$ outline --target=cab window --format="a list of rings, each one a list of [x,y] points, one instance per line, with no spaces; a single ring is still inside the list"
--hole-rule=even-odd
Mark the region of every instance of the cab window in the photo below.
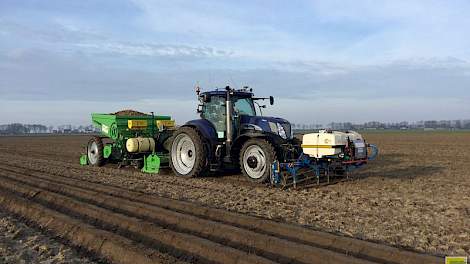
[[[214,125],[219,135],[220,132],[223,136],[226,129],[226,117],[225,98],[216,96],[213,96],[210,101],[204,104],[203,111],[201,117],[208,120],[209,121]]]
[[[253,101],[249,98],[240,98],[236,100],[234,104],[234,112],[238,115],[256,116],[255,109],[253,103]]]

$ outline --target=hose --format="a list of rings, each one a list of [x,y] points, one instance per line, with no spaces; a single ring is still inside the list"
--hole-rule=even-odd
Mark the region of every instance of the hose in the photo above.
[[[375,160],[378,155],[379,151],[378,147],[376,145],[372,144],[368,144],[367,147],[371,148],[372,152],[370,153],[372,154],[368,156],[368,160]]]

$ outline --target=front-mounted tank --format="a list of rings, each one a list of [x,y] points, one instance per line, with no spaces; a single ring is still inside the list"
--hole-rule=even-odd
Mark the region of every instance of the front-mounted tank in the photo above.
[[[126,110],[110,114],[92,113],[92,122],[101,132],[101,136],[95,136],[90,139],[87,145],[86,154],[81,156],[80,163],[84,165],[102,166],[107,162],[117,163],[121,166],[130,165],[141,168],[143,172],[154,173],[158,173],[160,167],[168,163],[170,138],[174,130],[175,123],[170,116],[164,116],[151,114],[147,114],[130,110]]]

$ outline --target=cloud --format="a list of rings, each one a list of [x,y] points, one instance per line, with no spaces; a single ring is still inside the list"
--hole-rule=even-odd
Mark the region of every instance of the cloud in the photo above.
[[[105,37],[95,32],[76,28],[56,23],[46,23],[38,25],[28,25],[8,19],[0,19],[0,32],[6,37],[34,40],[32,42],[38,42],[38,41],[46,43],[52,42],[53,43],[69,43],[78,42],[91,39],[96,41],[103,40]]]
[[[466,14],[470,6],[469,1],[451,1],[444,2],[435,0],[425,1],[420,0],[404,1],[376,1],[364,0],[360,1],[348,0],[344,1],[335,0],[331,1],[311,1],[311,9],[318,21],[327,25],[339,25],[340,29],[348,25],[352,25],[360,30],[374,25],[376,30],[370,31],[361,38],[348,42],[344,49],[338,50],[338,57],[342,57],[371,62],[386,61],[416,57],[445,57],[449,56],[470,58],[470,52],[467,48],[470,44],[470,38],[465,32],[470,25],[470,17]]]
[[[387,97],[400,98],[431,98],[450,97],[469,98],[468,89],[470,85],[470,64],[465,61],[449,58],[445,60],[429,59],[422,61],[398,61],[394,63],[363,66],[357,65],[344,65],[310,61],[302,61],[286,64],[279,63],[272,67],[242,69],[221,67],[217,68],[165,68],[167,61],[153,61],[161,66],[157,68],[128,68],[119,66],[129,60],[125,57],[112,57],[103,62],[103,58],[99,57],[52,53],[44,50],[14,50],[0,60],[0,89],[4,99],[65,100],[69,99],[84,100],[140,100],[148,98],[178,98],[187,99],[193,97],[192,90],[196,83],[207,89],[229,85],[236,87],[247,85],[254,87],[258,93],[290,98],[383,98]],[[232,63],[230,59],[225,59],[227,66]]]
[[[238,4],[234,2],[220,1],[173,1],[169,2],[157,1],[135,0],[131,1],[143,12],[136,20],[136,24],[157,35],[166,38],[177,39],[181,41],[213,46],[219,49],[228,49],[233,51],[234,55],[246,59],[288,59],[306,52],[309,48],[307,43],[303,43],[301,39],[292,34],[287,30],[282,29],[270,23],[275,17],[275,21],[282,21],[284,16],[289,16],[293,14],[284,14],[283,9],[275,10],[267,9],[266,5],[260,2],[253,1],[246,3]]]
[[[63,24],[53,23],[46,27],[42,26],[36,27],[9,21],[3,21],[0,24],[0,31],[7,38],[8,36],[21,39],[25,41],[30,40],[38,46],[62,52],[75,52],[86,53],[94,55],[106,54],[132,56],[165,57],[175,59],[182,59],[221,58],[233,55],[233,51],[228,51],[206,46],[198,46],[156,43],[150,42],[141,42],[119,41],[98,32],[81,29],[69,24]],[[12,54],[18,52],[19,48],[14,48]],[[34,48],[38,50],[41,48]]]
[[[257,23],[251,23],[248,17],[254,10],[241,5],[230,4],[230,2],[213,1],[199,2],[191,2],[178,0],[170,2],[158,1],[133,0],[132,2],[142,11],[142,15],[138,19],[141,25],[157,32],[161,32],[174,34],[189,35],[198,38],[209,38],[213,40],[220,41],[229,42],[234,39],[240,40],[240,36],[248,36],[252,39],[259,39],[278,32],[272,27],[268,25]],[[253,4],[249,7],[253,8]]]
[[[170,57],[175,59],[182,58],[193,58],[195,59],[200,58],[223,57],[229,56],[234,53],[222,50],[218,50],[210,47],[194,47],[186,45],[171,45],[147,43],[140,43],[142,44],[134,43],[112,42],[98,42],[96,43],[78,43],[74,45],[83,51],[86,50],[92,53],[107,53],[131,56]]]
[[[381,1],[298,1],[294,3],[254,1],[231,2],[227,1],[135,1],[103,1],[86,4],[62,2],[2,2],[0,10],[0,90],[2,102],[29,102],[32,119],[35,112],[55,111],[69,101],[69,106],[87,117],[86,111],[95,108],[100,111],[100,104],[113,109],[117,107],[113,102],[126,102],[150,109],[152,104],[165,105],[166,101],[178,106],[174,113],[185,119],[188,108],[181,107],[175,102],[184,102],[193,108],[194,86],[197,82],[206,90],[227,85],[238,87],[249,85],[260,95],[275,95],[278,103],[273,113],[291,118],[296,122],[309,121],[313,113],[337,120],[368,118],[381,119],[401,119],[468,114],[470,77],[470,38],[466,31],[470,26],[470,18],[466,13],[470,4],[464,1]],[[81,102],[88,102],[86,109],[81,106]]]

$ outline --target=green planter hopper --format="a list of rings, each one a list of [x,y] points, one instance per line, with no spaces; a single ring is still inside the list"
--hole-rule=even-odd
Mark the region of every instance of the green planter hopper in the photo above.
[[[152,137],[159,131],[159,124],[166,123],[161,121],[171,121],[171,116],[155,116],[149,115],[131,116],[108,114],[92,113],[92,121],[95,126],[101,129],[102,134],[114,140],[118,139],[120,137],[129,138],[133,137],[137,134],[141,136]],[[162,129],[161,124],[160,129]]]
[[[88,165],[100,166],[107,162],[117,163],[121,166],[126,165],[131,165],[142,168],[142,172],[153,173],[158,173],[161,166],[168,166],[168,150],[169,140],[174,131],[175,123],[170,116],[154,115],[150,115],[138,112],[126,110],[113,114],[91,113],[93,125],[100,129],[102,136],[91,138],[87,146],[87,154],[81,156],[79,164]]]

